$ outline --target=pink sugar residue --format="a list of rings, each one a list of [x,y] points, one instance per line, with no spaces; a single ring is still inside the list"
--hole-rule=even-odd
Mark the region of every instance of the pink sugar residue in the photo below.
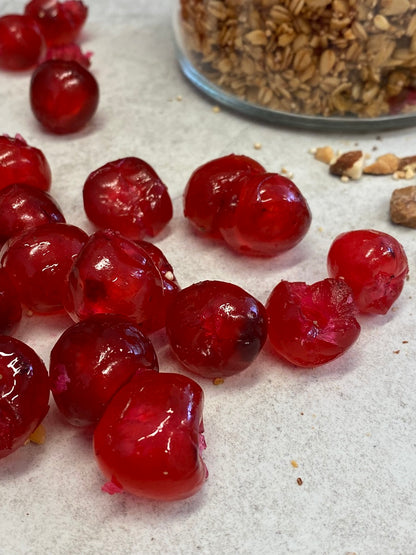
[[[123,490],[122,486],[121,486],[115,478],[116,477],[112,477],[112,479],[104,484],[101,489],[105,492],[111,495],[118,494],[116,493],[121,493]]]

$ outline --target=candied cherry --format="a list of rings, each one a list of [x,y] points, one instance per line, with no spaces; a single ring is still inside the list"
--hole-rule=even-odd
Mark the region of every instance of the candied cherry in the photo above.
[[[170,345],[173,352],[184,367],[194,373],[207,378],[227,377],[242,371],[250,365],[262,349],[267,336],[267,316],[264,306],[246,291],[236,285],[221,281],[211,281],[207,280],[187,287],[177,293],[167,310],[166,329]]]
[[[88,238],[87,234],[78,227],[64,223],[49,223],[34,228],[30,228],[18,235],[13,237],[6,243],[2,257],[2,264],[13,281],[21,301],[25,305],[31,310],[37,313],[50,313],[59,311],[63,309],[63,299],[66,292],[66,278],[74,260],[79,251]]]
[[[0,246],[9,238],[29,228],[35,227],[47,223],[65,223],[65,219],[59,207],[53,198],[45,191],[23,184],[12,184],[0,190]]]
[[[32,0],[25,5],[25,14],[35,19],[40,28],[48,46],[55,45],[61,45],[73,42],[78,36],[88,16],[88,8],[81,0],[67,0],[62,2],[55,0]]]
[[[97,109],[99,100],[99,89],[97,81],[90,71],[74,60],[50,59],[40,64],[32,74],[30,86],[30,101],[33,114],[43,127],[52,132],[58,134],[72,133],[80,130],[90,121]]]
[[[251,158],[243,155],[230,154],[210,161],[197,168],[192,174],[186,186],[184,194],[184,216],[200,231],[214,237],[219,237],[218,228],[221,220],[225,218],[224,212],[236,203],[239,194],[241,177],[248,174],[261,174],[265,172],[264,167]]]
[[[206,446],[203,436],[203,391],[197,383],[188,377],[179,374],[147,372],[134,377],[117,393],[108,406],[94,432],[94,449],[97,462],[104,475],[109,481],[102,489],[110,493],[123,490],[139,497],[165,501],[182,499],[193,495],[201,489],[207,477],[207,470],[200,451]]]
[[[357,310],[350,287],[344,281],[328,278],[310,285],[303,282],[294,282],[282,281],[274,288],[267,301],[266,306],[269,321],[268,334],[271,344],[279,355],[296,366],[305,367],[311,367],[324,364],[343,354],[358,338],[360,331],[360,326],[356,318]]]
[[[403,247],[395,238],[388,234],[377,230],[365,229],[346,232],[337,236],[331,245],[327,258],[328,273],[332,277],[344,279],[352,289],[355,301],[360,311],[364,313],[385,314],[400,295],[406,278],[408,274],[408,263],[406,254]]]
[[[9,276],[4,268],[0,267],[0,335],[4,335],[12,333],[21,319],[22,315],[22,311],[20,302],[18,298],[17,292]]]
[[[0,68],[8,70],[17,71],[30,69],[36,65],[41,55],[44,45],[43,38],[37,23],[33,18],[26,15],[14,14],[10,14],[0,17]]]
[[[9,336],[0,336],[0,458],[5,457],[20,448],[39,425],[47,414],[49,407],[49,380],[47,371],[43,362],[32,348],[19,340]]]
[[[99,230],[91,236],[78,255],[68,276],[68,286],[65,306],[68,312],[75,321],[82,320],[96,313],[115,313],[124,315],[133,319],[146,334],[158,329],[159,322],[164,320],[165,303],[164,298],[164,291],[161,275],[146,251],[137,244],[113,230]]]
[[[15,138],[5,135],[0,135],[0,190],[12,184],[21,183],[46,191],[50,190],[51,180],[51,170],[49,164],[42,151],[35,147],[28,145],[26,141],[18,134]]]
[[[307,202],[298,188],[290,179],[275,173],[264,173],[244,176],[238,199],[233,210],[228,212],[228,217],[221,222],[220,229],[221,235],[229,246],[238,252],[249,255],[270,257],[294,247],[305,235],[310,227],[311,215]]]
[[[109,402],[116,392],[135,375],[146,370],[158,371],[158,362],[152,343],[139,329],[136,324],[127,318],[119,315],[97,314],[69,327],[59,338],[52,349],[50,357],[50,368],[51,390],[58,409],[71,424],[81,426],[96,424],[99,420]]]
[[[141,159],[134,157],[127,157],[110,162],[92,172],[88,177],[83,188],[83,198],[85,211],[89,219],[99,228],[115,229],[127,237],[134,240],[140,240],[147,236],[154,237],[165,227],[172,217],[173,211],[171,199],[166,186],[151,166]]]

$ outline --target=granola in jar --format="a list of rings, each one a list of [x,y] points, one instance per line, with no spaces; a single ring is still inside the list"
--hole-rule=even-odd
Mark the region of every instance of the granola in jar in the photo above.
[[[416,0],[180,0],[177,26],[180,44],[184,54],[197,72],[216,87],[246,102],[275,111],[308,116],[370,118],[416,113]]]

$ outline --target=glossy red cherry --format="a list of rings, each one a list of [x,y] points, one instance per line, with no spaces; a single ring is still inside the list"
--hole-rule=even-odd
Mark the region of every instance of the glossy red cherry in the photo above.
[[[0,335],[10,334],[14,331],[22,316],[22,311],[20,302],[15,288],[10,277],[4,268],[0,267]]]
[[[63,223],[49,223],[38,227],[29,229],[9,240],[5,247],[1,262],[11,278],[16,288],[21,302],[34,312],[41,313],[52,313],[63,309],[63,298],[66,291],[66,278],[74,260],[79,251],[88,238],[87,234],[77,227]]]
[[[51,170],[49,164],[42,151],[35,147],[28,145],[24,139],[19,135],[13,138],[6,135],[0,135],[0,190],[12,184],[21,183],[35,187],[46,191],[50,189],[51,181]]]
[[[240,189],[240,177],[249,174],[261,174],[266,171],[258,162],[244,155],[231,154],[220,158],[212,160],[198,167],[192,174],[186,186],[184,194],[184,216],[200,231],[212,236],[219,236],[218,228],[222,219],[224,210],[226,211],[236,203]]]
[[[329,250],[327,260],[328,272],[331,277],[344,279],[352,289],[355,301],[360,311],[364,313],[385,314],[400,295],[408,272],[408,263],[406,254],[401,244],[393,237],[386,233],[374,230],[365,229],[346,232],[339,235],[333,242]]]
[[[30,69],[36,65],[41,55],[44,46],[44,42],[39,28],[35,20],[27,15],[14,14],[11,14],[0,17],[0,68],[15,71]]]
[[[360,331],[360,326],[356,319],[357,309],[353,299],[352,292],[348,285],[342,280],[326,279],[311,285],[302,282],[294,282],[282,281],[274,288],[266,304],[269,322],[268,334],[271,343],[279,355],[293,364],[302,367],[310,367],[322,365],[343,354],[358,338]]]
[[[50,357],[50,368],[51,388],[57,407],[71,424],[81,426],[96,424],[115,393],[135,375],[148,370],[158,371],[158,363],[155,351],[150,341],[131,320],[123,316],[98,314],[90,317],[68,328],[60,337],[52,349]]]
[[[45,365],[32,348],[17,339],[7,336],[0,336],[0,459],[7,456],[22,446],[47,414],[49,407],[49,382],[48,375]]]
[[[88,16],[88,7],[79,0],[67,0],[62,2],[55,0],[32,0],[25,5],[25,14],[34,18],[37,22],[48,45],[59,45],[71,43],[77,38]]]
[[[160,312],[165,310],[163,286],[160,273],[145,250],[117,232],[110,230],[103,230],[93,234],[81,250],[68,276],[68,288],[65,306],[72,318],[77,321],[98,313],[112,313],[121,314],[133,319],[145,333],[156,330],[161,318]]]
[[[306,200],[295,184],[286,177],[273,173],[252,174],[243,178],[238,200],[233,210],[229,211],[226,219],[221,222],[220,231],[227,244],[241,254],[270,257],[294,247],[305,235],[310,227],[311,219],[311,214]]]
[[[267,336],[267,316],[264,306],[252,296],[241,288],[233,284],[220,281],[204,281],[192,285],[178,292],[167,309],[166,328],[171,348],[183,366],[192,372],[207,378],[226,377],[240,372],[249,366],[257,356],[262,348]]]
[[[0,246],[9,238],[29,228],[35,227],[47,223],[65,223],[65,219],[59,207],[52,197],[46,192],[31,186],[23,184],[12,184],[0,190]]]
[[[33,114],[41,124],[47,130],[57,134],[63,134],[72,133],[80,130],[91,120],[97,109],[99,100],[99,89],[97,81],[87,69],[74,60],[51,59],[44,62],[38,66],[32,75],[30,87],[30,102]]]
[[[134,378],[118,392],[108,406],[94,433],[94,448],[97,461],[103,473],[109,481],[103,489],[111,493],[122,490],[140,497],[166,501],[182,499],[193,495],[201,489],[207,477],[207,470],[201,456],[201,449],[205,446],[202,434],[203,430],[203,392],[200,386],[190,378],[179,374],[147,372]]]
[[[117,230],[125,236],[134,240],[139,240],[147,236],[153,237],[159,233],[171,219],[173,211],[172,204],[167,188],[152,167],[144,161],[135,157],[127,157],[110,162],[92,172],[88,177],[84,185],[83,192],[84,207],[88,217],[97,227]]]

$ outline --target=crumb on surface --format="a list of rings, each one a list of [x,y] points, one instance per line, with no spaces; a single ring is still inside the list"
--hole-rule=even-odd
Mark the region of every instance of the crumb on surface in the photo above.
[[[215,105],[216,106],[213,106],[212,110],[214,113],[218,113],[222,110],[221,109],[219,106]]]
[[[216,377],[218,378],[213,379],[213,384],[216,385],[220,385],[224,383],[224,379],[220,377]]]
[[[46,433],[44,426],[40,424],[29,437],[30,442],[37,444],[43,444],[45,443]]]
[[[294,468],[298,468],[299,465],[298,464],[295,460],[291,460],[291,464]]]
[[[300,487],[303,483],[303,482],[302,478],[298,477],[297,479],[297,483]]]
[[[262,144],[259,142],[257,142],[253,144],[254,148],[254,149],[259,150],[262,148]]]

